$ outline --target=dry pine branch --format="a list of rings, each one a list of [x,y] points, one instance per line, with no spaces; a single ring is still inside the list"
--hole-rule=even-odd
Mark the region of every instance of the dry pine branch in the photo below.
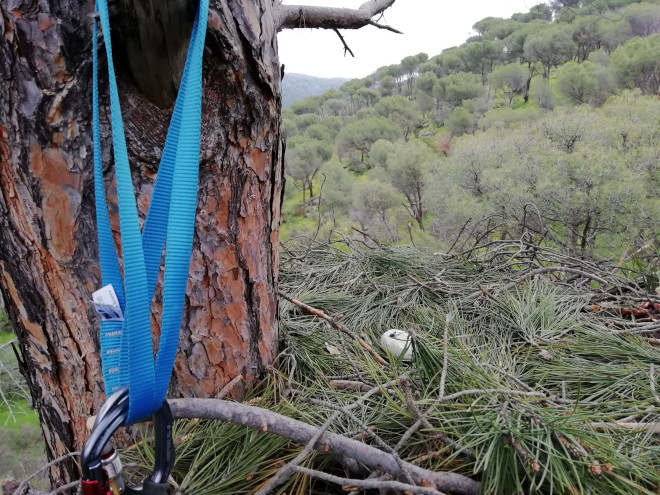
[[[372,20],[374,16],[381,14],[393,4],[395,0],[369,0],[357,9],[312,6],[304,5],[278,5],[276,15],[279,20],[277,23],[278,31],[284,29],[307,28],[342,29],[357,29],[369,25],[399,33],[399,31],[389,26],[378,24]]]
[[[282,436],[302,445],[307,445],[318,432],[319,428],[267,410],[243,404],[220,400],[208,399],[174,399],[169,401],[175,418],[193,418],[214,419],[250,427]],[[316,443],[315,449],[333,456],[340,460],[347,458],[352,459],[374,470],[384,471],[397,479],[405,479],[402,470],[392,455],[358,441],[330,432],[324,432]],[[434,487],[438,490],[457,495],[477,495],[479,491],[479,483],[460,474],[443,472],[433,472],[404,462],[405,469],[409,472],[416,484],[428,487]]]

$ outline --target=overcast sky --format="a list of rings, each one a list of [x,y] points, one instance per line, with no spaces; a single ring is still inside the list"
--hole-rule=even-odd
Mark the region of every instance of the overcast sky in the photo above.
[[[400,35],[370,26],[357,30],[343,30],[342,34],[356,57],[344,56],[342,43],[333,31],[305,29],[284,30],[278,35],[280,62],[285,64],[285,72],[306,74],[321,77],[343,77],[352,78],[365,77],[381,66],[398,63],[406,56],[424,52],[431,56],[439,54],[443,49],[461,44],[472,34],[472,25],[487,16],[509,17],[516,12],[525,12],[542,0],[396,0],[393,6],[385,12],[385,22],[405,33]],[[284,0],[284,4],[301,4],[353,8],[357,8],[367,0]]]

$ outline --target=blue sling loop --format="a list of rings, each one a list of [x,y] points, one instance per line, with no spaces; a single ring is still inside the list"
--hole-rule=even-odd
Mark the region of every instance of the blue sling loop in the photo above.
[[[113,62],[107,0],[97,0],[97,7],[102,27],[108,66],[112,136],[118,201],[124,277],[121,272],[111,229],[103,180],[99,110],[97,21],[93,27],[93,127],[95,194],[99,252],[103,286],[112,285],[124,316],[124,321],[101,321],[101,342],[102,364],[106,395],[110,395],[122,386],[129,386],[129,407],[126,424],[144,419],[160,408],[166,395],[177,349],[190,262],[197,200],[202,94],[202,63],[208,15],[208,0],[200,0],[183,73],[144,227],[140,230],[134,191],[129,163]],[[165,253],[161,333],[155,360],[151,332],[150,309],[165,244]]]

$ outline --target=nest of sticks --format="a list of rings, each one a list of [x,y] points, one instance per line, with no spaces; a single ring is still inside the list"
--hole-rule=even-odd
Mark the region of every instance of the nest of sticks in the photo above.
[[[660,366],[660,301],[657,276],[651,269],[618,265],[525,242],[496,241],[453,256],[405,247],[360,249],[348,239],[330,245],[313,242],[283,249],[280,278],[280,318],[282,345],[277,365],[233,414],[206,414],[226,421],[198,420],[177,422],[177,463],[171,479],[181,494],[208,494],[456,493],[521,494],[654,494],[660,487],[660,397],[656,391]],[[392,327],[409,333],[413,359],[408,362],[380,347],[380,336]],[[147,441],[124,452],[137,465],[151,465]],[[176,415],[185,416],[185,405],[173,403]],[[259,424],[252,421],[256,411],[265,411]]]

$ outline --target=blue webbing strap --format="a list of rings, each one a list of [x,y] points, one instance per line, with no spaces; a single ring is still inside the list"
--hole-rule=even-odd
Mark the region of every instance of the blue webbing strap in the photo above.
[[[106,203],[105,189],[103,183],[103,177],[99,117],[98,86],[97,67],[98,63],[97,22],[93,23],[93,87],[92,91],[93,107],[92,127],[93,131],[94,165],[96,213],[98,238],[102,279],[102,285],[113,285],[122,310],[125,308],[123,285],[113,239]],[[119,350],[121,346],[121,339],[123,323],[114,321],[101,321],[101,339],[102,365],[103,375],[105,379],[106,391],[108,396],[119,387],[117,383],[119,378],[120,360]]]
[[[99,246],[103,285],[112,284],[124,313],[124,322],[101,322],[101,341],[103,369],[107,396],[124,384],[130,385],[128,423],[143,419],[158,409],[165,397],[176,353],[191,254],[197,193],[201,116],[201,89],[202,61],[208,12],[208,0],[201,0],[194,26],[185,67],[143,233],[140,232],[113,65],[107,0],[98,0],[97,7],[103,30],[108,64],[112,131],[124,268],[124,287],[111,232],[103,183],[99,125],[98,72],[96,26],[94,22],[93,59],[93,122],[95,185]],[[157,278],[166,235],[165,273],[161,335],[157,356],[154,364],[150,324],[150,305]],[[176,207],[169,208],[173,199],[172,189],[176,186]]]

